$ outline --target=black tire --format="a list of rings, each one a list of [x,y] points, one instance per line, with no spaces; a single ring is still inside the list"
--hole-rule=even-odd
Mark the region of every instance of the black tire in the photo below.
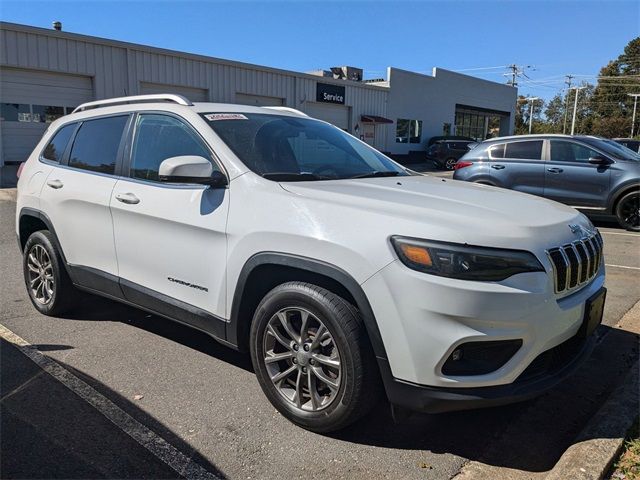
[[[55,246],[52,234],[46,230],[34,232],[28,239],[23,250],[23,273],[28,295],[35,308],[41,313],[48,316],[56,316],[66,311],[74,304],[79,292],[74,287],[69,277],[60,254]],[[30,269],[30,256],[44,255],[43,250],[46,254],[46,260],[50,265],[47,276],[51,279],[48,283],[51,287],[51,292],[46,302],[42,299],[38,299],[38,295],[31,286],[32,278],[39,274]],[[41,261],[43,266],[46,261]],[[43,290],[40,290],[42,296]],[[46,273],[43,268],[42,272]]]
[[[339,430],[367,414],[380,398],[380,381],[376,362],[363,324],[357,309],[342,298],[320,287],[302,282],[288,282],[273,289],[265,296],[257,308],[252,321],[250,336],[251,359],[260,385],[269,400],[280,413],[294,423],[308,430],[323,433]],[[288,400],[272,380],[265,359],[268,351],[265,346],[269,339],[268,326],[270,321],[277,318],[276,314],[284,309],[295,312],[297,308],[307,311],[325,326],[339,355],[339,387],[331,391],[334,399],[319,411],[308,411]],[[277,363],[282,370],[294,368],[295,385],[304,378],[302,360],[287,359]],[[310,389],[312,375],[311,369],[317,370],[319,365],[316,360],[315,367],[306,367],[308,372],[307,393]],[[302,349],[298,347],[298,353],[304,355]],[[293,378],[289,377],[285,382],[293,382]],[[291,385],[288,390],[298,391]],[[297,355],[292,350],[286,354]],[[319,385],[315,379],[314,390]],[[316,337],[309,337],[309,342]],[[306,406],[311,402],[310,396]]]
[[[640,189],[626,193],[617,203],[615,213],[617,220],[621,227],[631,231],[640,231]]]
[[[444,163],[444,166],[446,170],[454,170],[455,166],[458,160],[452,157],[453,158],[447,158]]]

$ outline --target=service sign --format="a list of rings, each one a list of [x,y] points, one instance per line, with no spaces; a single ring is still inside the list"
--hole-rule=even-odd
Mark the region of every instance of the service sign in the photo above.
[[[338,104],[345,104],[345,87],[340,85],[317,83],[316,92],[316,101],[318,102]]]

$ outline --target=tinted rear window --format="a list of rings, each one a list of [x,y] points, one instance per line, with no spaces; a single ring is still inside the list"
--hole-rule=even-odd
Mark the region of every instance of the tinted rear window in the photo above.
[[[86,170],[110,174],[114,174],[118,150],[128,115],[96,119],[83,122],[74,140],[69,159],[69,166]]]
[[[494,145],[489,147],[490,158],[499,159],[504,158],[504,151],[505,145],[503,144],[497,144],[499,145]]]
[[[72,124],[66,125],[57,131],[49,143],[45,148],[42,154],[42,157],[53,162],[60,162],[70,139],[77,125],[78,124]]]
[[[527,141],[508,143],[506,144],[505,153],[505,158],[518,159],[540,160],[541,158],[543,142],[542,140],[537,140],[535,141]]]

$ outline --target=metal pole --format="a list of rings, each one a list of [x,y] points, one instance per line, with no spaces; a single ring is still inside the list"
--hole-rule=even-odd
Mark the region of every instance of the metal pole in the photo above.
[[[575,97],[574,107],[573,114],[571,129],[571,134],[573,137],[575,129],[575,124],[577,107],[577,103],[579,91],[581,89],[585,87],[575,87],[576,92]]]
[[[534,102],[535,101],[531,100],[530,111],[529,131],[529,134],[533,133],[532,132],[533,119],[534,111]]]
[[[563,128],[563,132],[561,133],[565,134],[566,132],[567,121],[568,111],[569,98],[569,94],[571,90],[571,81],[573,77],[572,75],[566,75],[567,81],[565,82],[568,86],[568,89],[566,97],[565,106],[564,119]]]
[[[632,96],[634,96],[634,105],[632,119],[631,134],[631,138],[633,138],[634,134],[635,121],[636,115],[636,111],[638,96],[640,95],[636,94]]]

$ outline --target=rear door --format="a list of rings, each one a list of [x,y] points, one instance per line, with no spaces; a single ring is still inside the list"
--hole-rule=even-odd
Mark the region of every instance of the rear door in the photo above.
[[[534,140],[521,140],[490,146],[489,151],[491,177],[494,183],[498,186],[536,195],[542,196],[544,192],[545,171],[542,157],[544,141],[540,139]]]
[[[67,261],[82,277],[76,278],[84,284],[91,283],[90,278],[118,276],[111,215],[109,207],[111,194],[116,183],[116,163],[122,151],[125,133],[129,118],[128,114],[119,114],[87,120],[78,123],[62,164],[54,165],[46,181],[41,194],[41,209],[50,219],[54,227]],[[63,148],[50,145],[42,152],[44,157],[54,157],[56,148]],[[117,282],[106,282],[112,286],[117,286]]]
[[[549,142],[549,158],[545,172],[545,183],[544,194],[547,198],[573,206],[597,208],[605,208],[609,189],[611,165],[589,164],[589,158],[604,156],[598,152],[584,145],[571,140],[553,139]]]

